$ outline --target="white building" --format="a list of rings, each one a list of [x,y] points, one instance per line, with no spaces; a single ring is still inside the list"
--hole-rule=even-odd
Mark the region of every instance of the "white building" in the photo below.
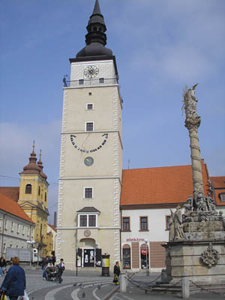
[[[76,58],[70,59],[71,69],[70,82],[64,82],[63,116],[62,123],[58,211],[57,238],[56,253],[57,259],[63,257],[68,268],[101,266],[101,254],[109,254],[112,268],[115,260],[120,260],[120,203],[122,171],[122,152],[121,117],[122,103],[119,90],[116,60],[111,50],[106,48],[106,26],[97,0],[87,27],[88,32],[86,36],[86,47],[76,54]]]
[[[6,248],[28,248],[29,246],[27,242],[33,240],[33,236],[34,228],[35,224],[33,222],[21,208],[18,203],[2,194],[0,194],[0,246],[1,256],[5,256]]]
[[[122,257],[122,267],[125,269],[130,269],[134,271],[149,267],[151,271],[160,271],[165,265],[165,252],[162,245],[169,240],[168,222],[171,213],[170,209],[174,210],[179,205],[183,205],[191,194],[193,190],[192,175],[192,169],[190,164],[186,166],[180,166],[153,168],[124,170],[123,171],[122,181],[123,185],[121,197],[122,227],[121,239]],[[209,177],[206,165],[202,159],[203,182],[205,195],[211,191],[209,183]]]

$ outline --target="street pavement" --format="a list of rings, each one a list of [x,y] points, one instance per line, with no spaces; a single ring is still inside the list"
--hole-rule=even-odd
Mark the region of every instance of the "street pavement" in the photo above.
[[[148,300],[146,299],[155,300],[161,300],[182,299],[181,294],[175,294],[160,292],[155,292],[145,291],[146,284],[156,279],[159,275],[158,273],[152,273],[148,276],[144,273],[136,273],[132,278],[133,283],[129,280],[126,293],[121,293],[118,286],[115,286],[112,281],[113,276],[105,277],[100,276],[99,272],[79,272],[79,276],[75,276],[75,272],[69,271],[66,270],[63,274],[63,283],[61,284],[50,281],[46,281],[42,279],[42,270],[38,270],[26,270],[27,290],[30,300],[86,300]],[[191,295],[190,300],[197,300],[195,299],[204,300],[224,300],[225,296],[221,294],[216,294],[209,292],[200,292],[195,294]],[[0,277],[0,285],[5,277],[4,276]],[[138,287],[134,285],[134,281]]]

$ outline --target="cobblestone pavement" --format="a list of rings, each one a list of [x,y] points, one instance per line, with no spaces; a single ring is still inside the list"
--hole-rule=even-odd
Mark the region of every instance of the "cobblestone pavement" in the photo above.
[[[89,300],[145,300],[163,300],[182,299],[181,295],[178,294],[150,292],[146,293],[145,290],[140,288],[143,284],[151,281],[158,277],[159,274],[152,273],[149,277],[142,273],[135,274],[133,278],[134,278],[136,282],[140,282],[140,286],[138,288],[129,282],[126,293],[121,293],[118,286],[115,286],[112,282],[112,276],[108,277],[103,277],[98,273],[93,272],[89,273],[80,272],[79,276],[75,276],[75,272],[65,271],[63,275],[63,283],[61,284],[50,281],[46,281],[42,279],[42,270],[26,270],[27,286],[27,291],[31,300],[76,300],[80,299]],[[217,294],[201,292],[191,295],[190,300],[200,299],[201,300],[220,300],[225,299],[224,295],[217,295]],[[0,277],[0,284],[2,283],[4,276]]]

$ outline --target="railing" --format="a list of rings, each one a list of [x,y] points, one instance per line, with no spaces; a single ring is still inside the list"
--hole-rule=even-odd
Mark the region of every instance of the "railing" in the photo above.
[[[64,87],[81,87],[94,86],[109,85],[113,85],[118,84],[118,78],[100,78],[82,79],[69,81],[68,82],[64,76],[63,81]]]

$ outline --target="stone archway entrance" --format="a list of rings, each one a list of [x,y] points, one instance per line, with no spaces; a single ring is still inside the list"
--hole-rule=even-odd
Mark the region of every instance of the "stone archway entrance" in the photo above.
[[[78,256],[78,261],[77,265],[81,267],[93,267],[98,266],[96,267],[101,267],[101,249],[99,249],[97,244],[96,243],[95,239],[88,238],[84,238],[79,241]]]

